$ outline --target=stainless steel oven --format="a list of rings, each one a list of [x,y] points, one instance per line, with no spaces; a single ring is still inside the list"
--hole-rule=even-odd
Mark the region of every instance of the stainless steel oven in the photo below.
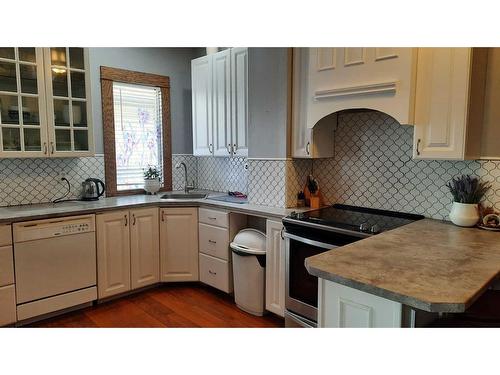
[[[285,260],[286,264],[285,271],[285,327],[317,327],[318,305],[318,281],[317,277],[310,275],[305,266],[305,259],[359,240],[367,235],[351,234],[341,230],[339,232],[327,231],[318,228],[306,227],[285,223]]]
[[[332,249],[338,247],[334,245],[305,238],[289,233],[285,233],[286,248],[285,249],[286,272],[285,289],[285,302],[286,310],[285,319],[287,326],[296,326],[315,327],[317,320],[318,292],[318,282],[317,277],[310,275],[305,267],[305,259]]]
[[[286,246],[285,255],[286,262],[285,309],[285,327],[316,327],[318,312],[318,282],[317,278],[309,274],[305,266],[305,259],[319,254],[371,236],[381,232],[395,228],[423,218],[423,216],[375,209],[336,204],[332,206],[306,212],[293,212],[283,220],[285,231]]]

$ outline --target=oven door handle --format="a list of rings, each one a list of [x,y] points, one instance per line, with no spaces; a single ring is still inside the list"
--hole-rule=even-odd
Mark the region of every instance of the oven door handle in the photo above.
[[[303,243],[313,246],[320,247],[320,248],[331,249],[337,248],[338,246],[326,243],[313,240],[302,237],[292,234],[285,232],[284,234],[285,238],[287,238]]]

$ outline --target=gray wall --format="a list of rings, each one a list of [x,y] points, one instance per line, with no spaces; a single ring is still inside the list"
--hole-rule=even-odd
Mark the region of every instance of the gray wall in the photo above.
[[[248,131],[249,141],[249,158],[287,158],[287,111],[288,89],[288,48],[249,48],[248,75],[248,95],[249,127]]]
[[[102,114],[100,80],[100,66],[106,66],[170,76],[171,92],[170,93],[172,133],[172,149],[174,154],[192,154],[191,89],[191,60],[200,55],[200,49],[190,48],[90,48],[89,52],[94,133],[96,153],[103,153]]]

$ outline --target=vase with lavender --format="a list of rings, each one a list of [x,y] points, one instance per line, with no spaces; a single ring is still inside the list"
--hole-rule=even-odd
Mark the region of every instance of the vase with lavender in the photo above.
[[[451,221],[456,225],[466,227],[471,227],[477,224],[480,217],[478,207],[479,204],[491,186],[488,182],[481,181],[476,177],[468,175],[462,175],[462,176],[454,178],[447,184],[447,186],[453,197],[453,202],[451,211],[449,216]]]

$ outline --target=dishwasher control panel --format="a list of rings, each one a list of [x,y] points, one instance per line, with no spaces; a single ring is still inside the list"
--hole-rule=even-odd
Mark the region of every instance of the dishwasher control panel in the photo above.
[[[13,224],[13,228],[14,242],[22,242],[62,236],[80,234],[82,233],[95,232],[95,215],[91,215],[73,216],[72,217],[58,218],[17,223]]]
[[[62,234],[71,234],[75,233],[88,232],[90,228],[90,227],[89,223],[73,223],[69,224],[66,224],[62,226]]]

